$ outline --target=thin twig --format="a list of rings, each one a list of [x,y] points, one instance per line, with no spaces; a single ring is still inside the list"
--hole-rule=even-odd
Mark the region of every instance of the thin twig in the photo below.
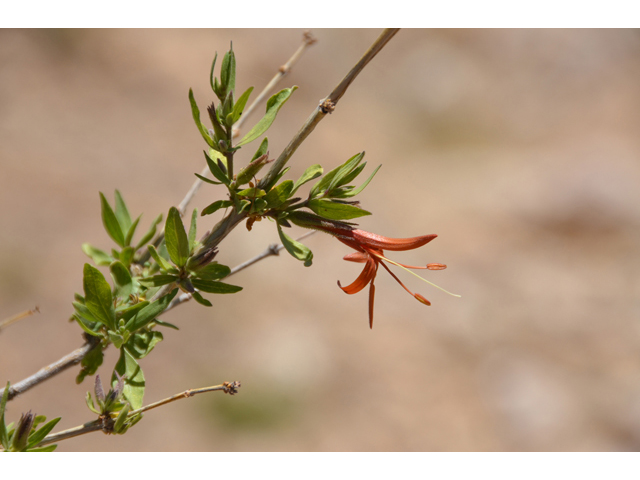
[[[55,362],[43,368],[33,375],[15,384],[11,384],[8,399],[10,400],[16,396],[23,393],[33,387],[75,365],[81,362],[84,357],[94,348],[98,347],[99,340],[96,341],[97,337],[89,337],[86,344]],[[0,398],[4,392],[4,387],[0,392]]]
[[[239,130],[248,117],[261,102],[270,92],[275,86],[292,68],[310,46],[317,42],[317,39],[312,35],[310,31],[305,31],[303,34],[303,40],[300,46],[287,62],[279,68],[277,73],[245,111],[238,121],[233,127],[233,136],[236,137],[239,135]]]
[[[232,382],[224,382],[220,385],[195,389],[191,389],[154,403],[148,405],[128,413],[127,418],[172,402],[178,400],[191,397],[197,394],[221,390],[232,395],[237,394],[237,388],[241,387],[241,382],[236,381]],[[96,431],[103,430],[103,421],[98,419],[73,428],[47,435],[37,446],[44,446],[78,436]]]
[[[0,331],[5,328],[14,323],[20,320],[28,317],[36,313],[40,313],[38,305],[33,309],[22,312],[0,322]]]

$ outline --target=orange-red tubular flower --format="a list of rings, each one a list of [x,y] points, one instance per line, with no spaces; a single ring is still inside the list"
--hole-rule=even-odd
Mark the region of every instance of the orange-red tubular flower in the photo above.
[[[363,270],[354,282],[344,287],[338,282],[338,286],[346,293],[351,295],[360,292],[369,284],[369,321],[371,329],[373,322],[373,310],[375,290],[374,281],[380,264],[410,295],[425,305],[430,305],[429,301],[421,295],[410,291],[398,278],[383,261],[387,262],[405,269],[417,269],[440,270],[446,269],[446,265],[438,263],[431,263],[424,266],[413,266],[401,264],[384,257],[384,250],[401,251],[416,249],[438,237],[434,234],[402,239],[386,237],[358,229],[344,222],[324,219],[316,215],[305,212],[296,212],[289,217],[293,223],[304,227],[316,229],[332,235],[342,242],[357,251],[345,256],[344,260],[360,263],[365,263]],[[425,281],[422,277],[418,277]]]

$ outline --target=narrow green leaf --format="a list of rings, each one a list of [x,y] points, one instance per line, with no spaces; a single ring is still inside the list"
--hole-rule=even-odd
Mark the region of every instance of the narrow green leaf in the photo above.
[[[76,378],[76,383],[80,385],[86,376],[91,376],[95,374],[98,369],[103,363],[104,357],[103,348],[97,347],[88,352],[84,357],[81,362],[82,367],[79,373]]]
[[[156,287],[169,284],[178,280],[178,276],[168,275],[156,275],[154,276],[145,278],[141,278],[137,281],[145,286],[149,286]]]
[[[148,231],[138,243],[135,248],[136,251],[141,248],[145,245],[152,239],[156,232],[157,225],[162,221],[163,216],[161,213],[152,223]]]
[[[311,166],[307,168],[300,178],[296,181],[293,187],[291,194],[292,196],[296,192],[299,187],[308,182],[322,175],[323,169],[321,165],[316,164]]]
[[[112,298],[111,288],[100,271],[89,264],[85,264],[84,269],[83,283],[85,296],[85,305],[97,320],[106,325],[111,329],[115,329],[115,313]]]
[[[237,122],[240,118],[243,112],[250,95],[254,88],[255,87],[249,87],[238,99],[234,106],[233,110],[230,115],[231,125]]]
[[[294,182],[291,180],[286,180],[270,190],[264,198],[270,208],[277,208],[287,201],[291,195],[294,187]]]
[[[268,139],[266,136],[261,143],[258,149],[254,155],[252,159],[252,161],[266,154],[268,149]]]
[[[237,214],[241,214],[242,213],[250,207],[251,203],[249,200],[240,200],[238,205],[236,206],[237,210]]]
[[[342,185],[346,183],[344,178],[349,178],[349,174],[356,168],[361,161],[364,156],[365,152],[360,152],[349,159],[342,165],[339,168],[327,189],[331,190]]]
[[[201,291],[209,293],[220,294],[229,294],[238,292],[242,290],[242,287],[237,286],[224,283],[217,281],[213,281],[196,278],[190,279],[194,287]]]
[[[43,440],[51,431],[60,420],[61,416],[48,422],[29,437],[27,448],[30,448],[35,446]]]
[[[191,105],[192,113],[194,121],[202,136],[209,146],[213,148],[215,147],[213,140],[210,136],[208,131],[201,122],[200,117],[200,112],[194,97],[192,89],[189,89],[189,100]]]
[[[129,403],[134,410],[142,407],[145,387],[145,380],[144,375],[138,363],[125,346],[120,351],[120,357],[115,367],[114,373],[111,380],[112,384],[117,381],[116,372],[122,376],[126,375],[123,393],[124,397]]]
[[[123,263],[119,261],[114,261],[110,266],[111,275],[116,285],[116,294],[121,298],[127,298],[133,291],[134,286],[131,275],[127,267],[125,267]]]
[[[198,303],[203,305],[207,307],[212,307],[212,303],[197,292],[195,291],[191,293],[191,294],[194,299]]]
[[[109,235],[120,247],[124,247],[124,235],[123,230],[116,216],[104,195],[100,191],[101,207],[101,215],[105,229]]]
[[[85,320],[92,323],[100,323],[93,315],[85,305],[78,302],[72,302],[72,304],[77,313]]]
[[[270,191],[279,181],[290,169],[290,167],[287,167],[282,170],[267,184],[263,185],[263,187],[266,191]]]
[[[376,168],[376,169],[371,175],[361,186],[341,195],[336,198],[349,198],[354,196],[358,194],[367,187],[370,182],[378,171],[382,165],[381,165]]]
[[[278,232],[281,240],[286,250],[295,258],[299,260],[304,262],[304,265],[308,267],[312,264],[313,255],[310,249],[304,245],[294,240],[286,234],[283,231],[279,223],[278,226]]]
[[[215,185],[220,185],[223,183],[221,182],[217,182],[212,180],[197,173],[194,174],[201,180],[206,183],[212,184]]]
[[[124,342],[124,337],[120,334],[112,331],[108,331],[108,337],[115,347],[115,348],[120,349],[122,346]]]
[[[115,214],[121,227],[123,231],[128,231],[132,224],[132,220],[125,202],[120,192],[116,188],[115,193]]]
[[[343,177],[340,183],[340,187],[348,184],[356,178],[362,171],[366,166],[368,162],[362,162],[349,173]],[[333,188],[331,193],[333,196],[333,192],[339,188]]]
[[[137,312],[145,307],[151,303],[146,300],[141,302],[140,302],[130,306],[126,306],[126,307],[116,311],[117,317],[125,320],[126,321],[130,320]]]
[[[230,181],[225,173],[221,170],[216,161],[213,160],[207,152],[204,152],[206,161],[209,168],[213,176],[225,185],[229,185]],[[218,152],[212,149],[209,153]]]
[[[5,421],[5,411],[8,398],[10,390],[10,383],[11,382],[7,381],[0,404],[0,443],[3,447],[5,451],[9,449],[9,440],[6,426]]]
[[[313,212],[324,218],[332,220],[347,220],[364,216],[371,215],[371,213],[358,207],[352,205],[334,202],[326,200],[319,200],[315,199],[309,201],[307,205]]]
[[[39,453],[46,452],[51,452],[55,451],[58,445],[56,444],[52,444],[54,445],[51,445],[29,449],[29,452],[41,452]]]
[[[214,69],[217,58],[217,51],[212,62],[210,73],[210,82],[212,90],[216,93],[216,89],[214,89],[214,80],[215,78],[214,73]]]
[[[122,431],[129,412],[131,407],[127,404],[120,412],[116,418],[113,429],[116,434],[123,433]]]
[[[93,260],[97,265],[102,266],[110,265],[114,259],[107,253],[87,243],[83,243],[82,248],[83,252]]]
[[[197,209],[194,209],[192,214],[189,232],[188,235],[188,242],[190,255],[192,253],[196,244],[196,239],[197,231],[196,227],[197,213]]]
[[[125,245],[127,246],[131,244],[132,239],[134,235],[139,222],[142,216],[142,214],[141,213],[131,225],[128,230],[125,239]]]
[[[284,89],[272,96],[267,103],[266,113],[262,119],[247,133],[237,145],[240,146],[250,143],[258,138],[267,131],[275,119],[279,110],[289,98],[294,91],[299,87],[294,86],[291,88]]]
[[[222,208],[227,208],[233,206],[233,202],[228,200],[219,200],[214,202],[203,209],[200,216],[203,216],[211,214]]]
[[[83,330],[84,331],[89,335],[98,337],[102,336],[101,334],[91,329],[90,327],[82,317],[79,314],[75,314],[72,316]]]
[[[94,413],[98,415],[101,415],[101,411],[96,408],[90,393],[91,392],[87,392],[85,399],[86,404],[89,409]]]
[[[266,192],[263,190],[257,187],[253,187],[251,188],[245,189],[241,191],[237,192],[237,195],[243,197],[259,198],[265,196]]]
[[[141,310],[125,325],[125,329],[130,332],[133,332],[145,326],[164,311],[178,292],[177,288],[170,293],[151,303]]]
[[[226,97],[231,91],[235,90],[236,67],[236,63],[235,54],[231,48],[228,52],[226,52],[221,65],[220,80],[223,91]]]
[[[148,249],[151,256],[153,258],[163,271],[167,271],[172,268],[171,264],[168,262],[161,256],[153,245],[149,245]]]
[[[162,326],[176,330],[179,330],[179,328],[171,323],[162,321],[157,318],[153,322],[159,326]]]
[[[119,256],[119,261],[128,269],[130,266],[133,259],[134,252],[134,248],[130,246],[126,246],[128,247],[123,248]]]
[[[228,266],[215,263],[211,263],[200,269],[195,272],[195,277],[205,280],[211,280],[213,281],[222,279],[229,275],[231,271]]]
[[[176,266],[183,267],[186,263],[188,259],[190,251],[188,238],[179,212],[175,207],[171,207],[168,214],[165,226],[165,239],[167,250],[172,261]]]

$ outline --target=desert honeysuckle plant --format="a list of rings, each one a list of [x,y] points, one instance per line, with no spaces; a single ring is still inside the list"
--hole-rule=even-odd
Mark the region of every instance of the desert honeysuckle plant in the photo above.
[[[199,174],[191,192],[181,205],[155,217],[143,234],[137,234],[142,215],[133,218],[120,192],[116,189],[112,204],[104,194],[99,194],[102,221],[105,229],[115,245],[107,250],[86,243],[81,247],[94,264],[86,263],[83,270],[83,292],[75,294],[72,319],[82,330],[87,343],[72,359],[53,368],[46,367],[33,378],[3,389],[0,413],[0,443],[3,451],[49,451],[55,448],[54,442],[92,431],[122,435],[141,419],[145,411],[176,399],[219,389],[230,394],[237,393],[240,382],[226,382],[212,387],[190,390],[147,406],[143,403],[146,381],[141,362],[163,339],[162,329],[179,327],[161,319],[162,314],[191,298],[207,308],[215,305],[215,295],[240,293],[243,287],[227,283],[226,278],[238,271],[215,261],[219,244],[234,227],[244,224],[249,232],[256,221],[272,221],[285,250],[308,267],[312,265],[313,255],[310,249],[285,232],[293,225],[330,234],[354,250],[345,260],[364,264],[363,270],[354,282],[346,286],[338,285],[346,294],[356,294],[369,285],[369,326],[373,327],[374,281],[380,265],[407,291],[422,304],[431,305],[423,295],[411,292],[389,268],[387,263],[413,273],[411,269],[442,270],[446,265],[431,262],[425,266],[408,266],[387,258],[385,251],[404,251],[421,247],[435,238],[433,234],[403,239],[385,237],[359,229],[353,220],[371,214],[354,198],[370,184],[380,165],[363,180],[358,180],[365,169],[364,152],[358,153],[327,173],[320,164],[310,165],[298,179],[287,179],[287,163],[296,149],[322,119],[331,113],[353,79],[397,31],[385,30],[354,68],[327,98],[318,105],[300,131],[278,157],[271,157],[266,133],[297,87],[285,88],[269,97],[263,117],[242,136],[238,128],[252,108],[247,106],[254,87],[236,93],[236,58],[232,47],[220,61],[219,77],[215,77],[217,53],[212,63],[210,81],[213,98],[202,111],[190,89],[188,97],[194,121],[205,143],[204,158],[207,167]],[[58,372],[77,363],[81,365],[75,381],[80,384],[88,376],[94,376],[94,396],[87,392],[86,403],[95,420],[75,429],[50,435],[59,417],[38,428],[47,418],[27,413],[15,424],[6,425],[4,419],[8,400],[52,375],[43,370]],[[202,182],[212,185],[210,193],[216,199],[199,213],[193,209],[185,225],[183,219],[188,201]],[[102,367],[105,349],[110,345],[119,350],[119,358],[111,370],[107,393],[97,372]],[[217,211],[224,211],[224,217],[199,239],[197,232],[199,224]],[[302,47],[310,46],[314,40],[306,34]],[[301,187],[315,181],[306,195],[301,193]]]

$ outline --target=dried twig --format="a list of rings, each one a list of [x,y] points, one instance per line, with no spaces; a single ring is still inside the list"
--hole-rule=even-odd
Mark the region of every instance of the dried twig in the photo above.
[[[172,402],[178,400],[191,397],[198,394],[221,390],[233,396],[237,392],[237,388],[241,387],[241,382],[235,381],[233,382],[224,382],[220,385],[188,390],[130,412],[127,416],[130,417]],[[47,436],[36,446],[44,446],[78,436],[96,431],[103,430],[104,421],[98,419],[79,426],[59,432],[54,433]]]
[[[28,317],[36,313],[40,313],[39,307],[37,305],[34,309],[28,310],[15,315],[0,322],[0,331],[5,328],[14,323],[20,320]]]

